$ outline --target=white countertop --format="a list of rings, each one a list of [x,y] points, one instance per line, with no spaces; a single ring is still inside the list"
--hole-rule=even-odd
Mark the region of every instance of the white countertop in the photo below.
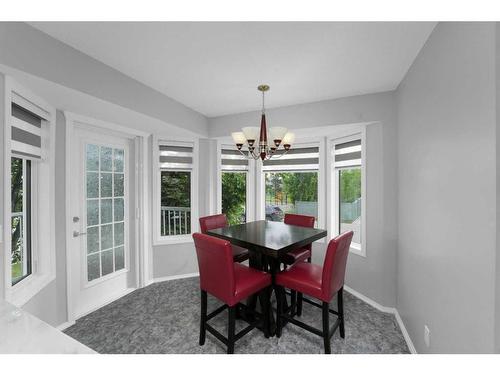
[[[0,300],[0,354],[88,354],[95,354],[96,352],[34,316],[26,312],[3,300]]]

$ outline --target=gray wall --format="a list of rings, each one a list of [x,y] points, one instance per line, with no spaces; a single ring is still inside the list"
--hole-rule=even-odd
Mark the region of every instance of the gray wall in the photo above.
[[[18,22],[0,22],[0,63],[29,73],[64,86],[158,119],[166,123],[184,128],[203,135],[207,134],[207,120],[203,115],[156,91],[75,49],[24,23]]]
[[[55,178],[56,182],[55,187],[55,195],[57,198],[55,201],[55,225],[57,229],[55,233],[56,259],[56,279],[52,282],[23,306],[24,309],[50,324],[55,325],[59,325],[67,320],[67,302],[66,297],[67,293],[66,282],[67,284],[66,271],[66,214],[65,199],[66,195],[65,188],[65,170],[66,166],[65,159],[65,119],[62,112],[56,111],[56,133]]]
[[[496,164],[496,219],[496,272],[495,295],[495,352],[500,354],[500,220],[497,219],[500,217],[500,199],[498,198],[499,194],[500,180],[500,152],[499,148],[500,142],[500,73],[500,24],[495,22],[495,34],[496,38],[495,45],[496,49],[495,62],[496,84]]]
[[[494,311],[496,198],[495,171],[495,27],[493,23],[440,23],[434,30],[398,90],[399,204],[398,279],[397,307],[418,351],[422,353],[472,353],[493,351]],[[424,323],[429,326],[431,333],[431,345],[428,349],[423,342]]]
[[[3,174],[4,166],[4,154],[3,150],[4,138],[4,122],[5,118],[4,111],[4,100],[5,90],[4,83],[5,85],[4,75],[0,73],[0,144],[2,147],[0,150],[0,224],[2,228],[0,236],[4,235],[3,231],[5,223],[4,222],[4,173]],[[4,298],[5,289],[4,280],[4,254],[5,248],[3,240],[0,244],[0,298]]]
[[[367,245],[366,258],[353,254],[349,255],[346,283],[352,288],[386,306],[396,306],[396,266],[397,218],[397,180],[396,117],[395,96],[393,92],[385,92],[306,104],[276,108],[266,111],[268,124],[280,124],[292,129],[303,129],[368,122],[379,122],[367,127]],[[225,136],[249,124],[257,124],[260,117],[259,111],[208,119],[211,138]],[[318,263],[323,261],[324,245],[316,243],[312,259]]]

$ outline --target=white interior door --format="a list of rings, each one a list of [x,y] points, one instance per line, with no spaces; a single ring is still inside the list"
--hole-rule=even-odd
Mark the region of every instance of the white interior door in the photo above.
[[[74,317],[77,318],[123,295],[131,289],[136,288],[135,265],[136,253],[134,235],[129,229],[135,227],[131,222],[135,216],[129,211],[134,208],[133,178],[130,174],[130,165],[133,161],[133,143],[130,139],[99,132],[94,129],[90,130],[75,124],[72,138],[71,177],[71,209],[70,218],[72,225],[70,256],[71,294]]]

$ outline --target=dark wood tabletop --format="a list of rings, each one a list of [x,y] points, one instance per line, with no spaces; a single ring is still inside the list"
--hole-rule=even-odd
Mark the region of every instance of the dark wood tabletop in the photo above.
[[[207,234],[227,240],[236,245],[252,250],[260,251],[273,258],[278,258],[289,251],[302,247],[326,236],[327,232],[326,230],[289,225],[281,222],[275,222],[262,220],[207,231]]]

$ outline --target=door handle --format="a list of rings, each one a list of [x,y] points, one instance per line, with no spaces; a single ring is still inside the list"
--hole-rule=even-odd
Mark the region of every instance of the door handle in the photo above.
[[[77,237],[79,236],[86,235],[86,233],[84,232],[73,231],[73,237]]]

